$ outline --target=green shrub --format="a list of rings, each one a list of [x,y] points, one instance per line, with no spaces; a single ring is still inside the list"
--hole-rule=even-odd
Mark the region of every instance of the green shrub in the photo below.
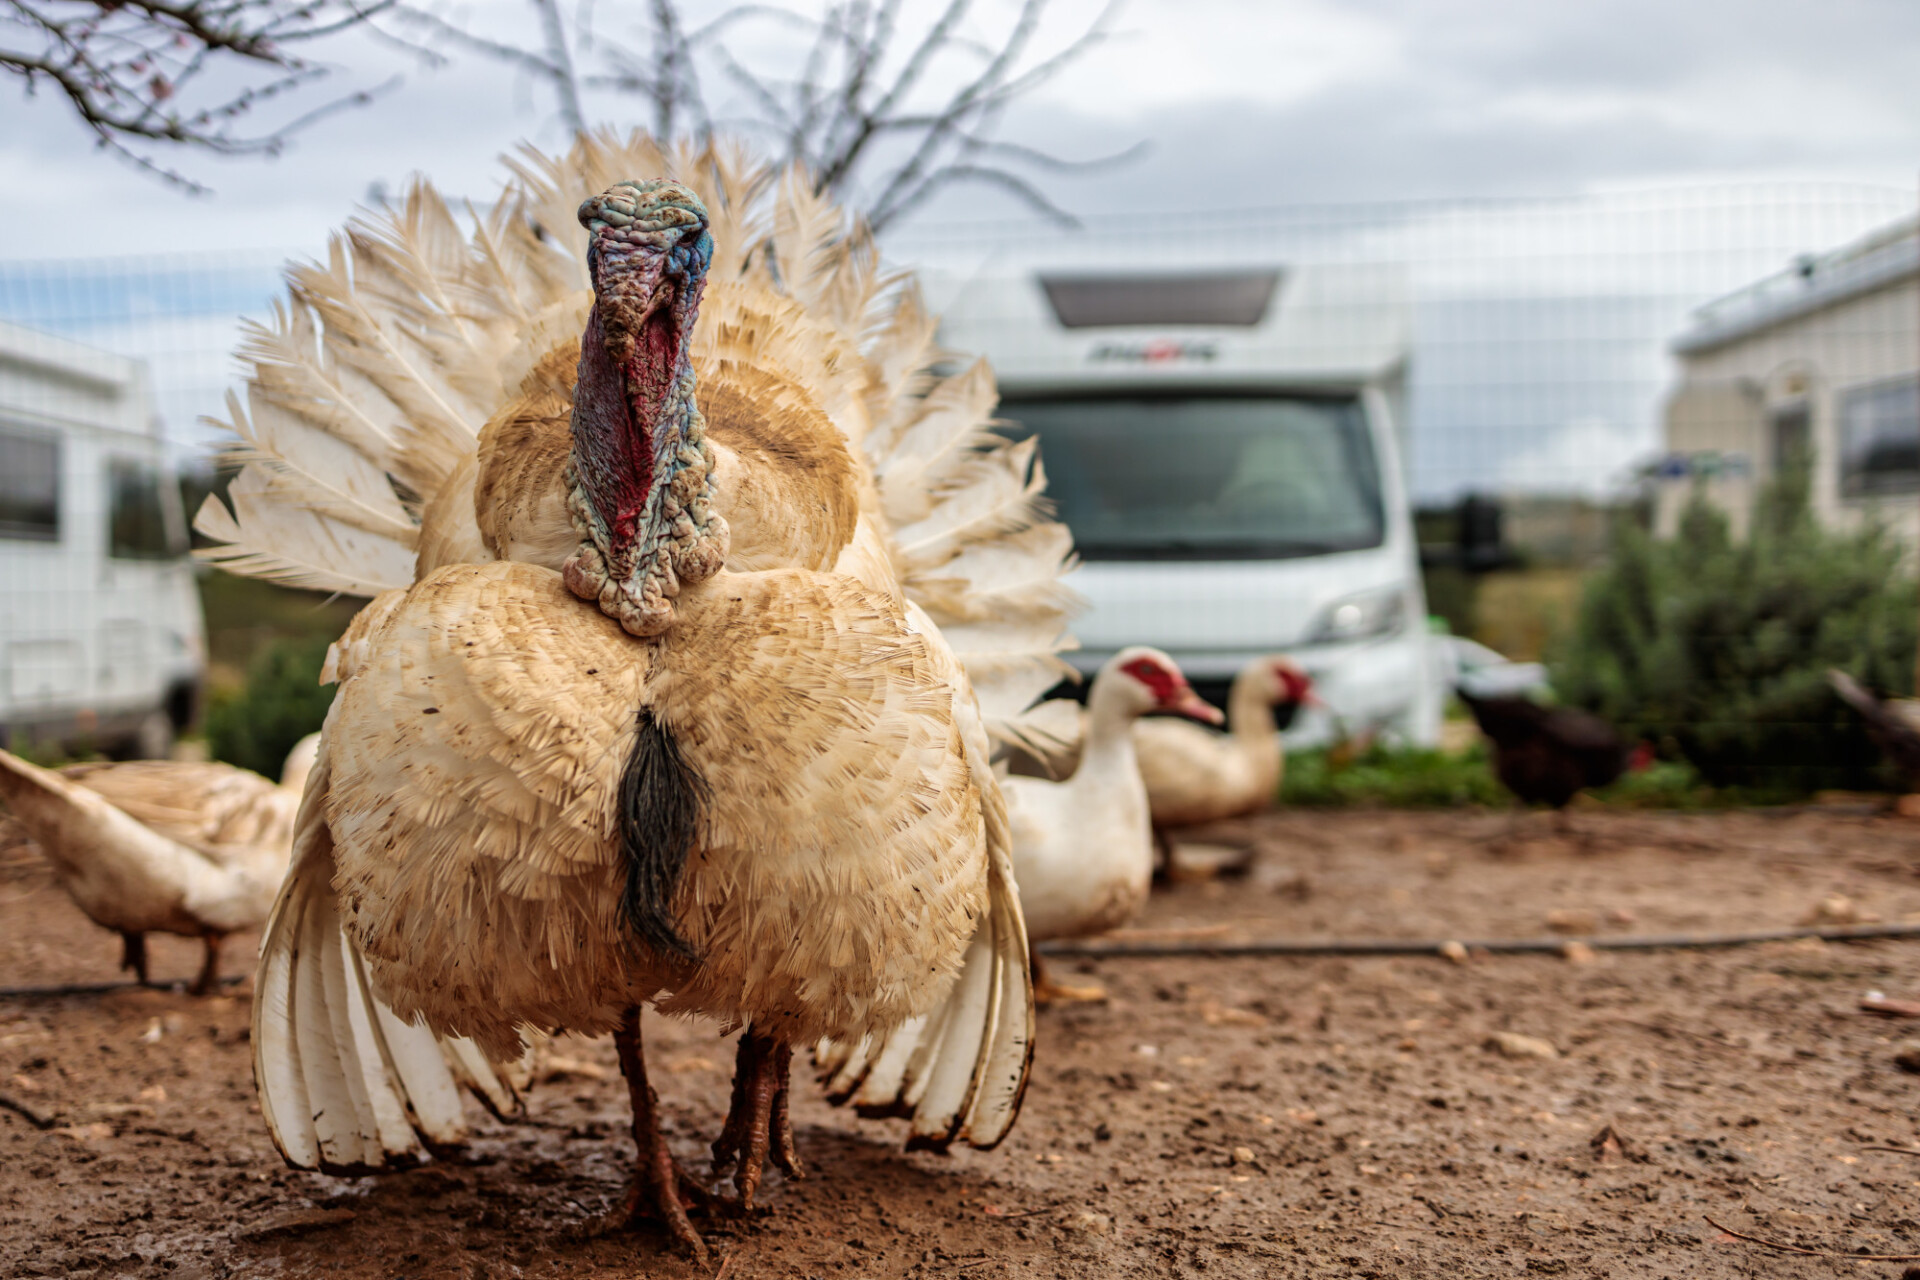
[[[328,645],[327,638],[277,639],[259,650],[248,665],[245,687],[237,693],[216,694],[210,701],[204,724],[211,756],[277,779],[288,751],[304,736],[320,729],[335,689],[317,683]]]
[[[1300,807],[1362,807],[1435,808],[1468,805],[1507,808],[1517,803],[1497,780],[1487,744],[1482,740],[1458,755],[1432,749],[1375,745],[1350,758],[1341,751],[1317,750],[1289,753],[1281,788],[1280,803]],[[1692,766],[1683,761],[1656,761],[1647,769],[1629,773],[1610,786],[1589,794],[1608,807],[1631,809],[1707,809],[1762,802],[1766,797],[1738,789],[1718,790],[1708,786]]]
[[[1696,490],[1673,539],[1659,542],[1629,521],[1616,526],[1611,563],[1588,583],[1573,632],[1552,662],[1555,686],[1562,700],[1600,713],[1630,735],[1653,740],[1663,756],[1686,758],[1709,784],[1779,798],[1823,788],[1870,789],[1890,783],[1856,715],[1831,694],[1824,675],[1830,666],[1845,669],[1876,690],[1901,694],[1911,691],[1916,639],[1915,583],[1902,570],[1900,548],[1876,525],[1849,532],[1826,529],[1813,518],[1808,499],[1810,468],[1804,459],[1762,490],[1747,540],[1735,543],[1724,515]]]

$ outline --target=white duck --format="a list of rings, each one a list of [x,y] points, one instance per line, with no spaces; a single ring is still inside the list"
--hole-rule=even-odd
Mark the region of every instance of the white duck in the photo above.
[[[1228,699],[1228,729],[1224,733],[1180,720],[1157,718],[1141,721],[1132,732],[1156,838],[1171,863],[1171,849],[1163,833],[1170,828],[1202,824],[1257,812],[1272,802],[1283,774],[1284,754],[1274,712],[1277,706],[1321,705],[1307,673],[1285,656],[1271,655],[1247,664],[1235,678]]]
[[[61,884],[90,919],[123,936],[123,964],[144,984],[149,980],[144,934],[157,930],[202,939],[206,957],[191,990],[203,995],[217,984],[220,947],[227,934],[261,925],[266,919],[289,863],[294,819],[318,746],[318,734],[303,739],[288,755],[279,785],[250,771],[225,764],[146,761],[76,765],[49,771],[0,750],[0,798],[49,859]]]
[[[1003,781],[1013,839],[1013,860],[1030,942],[1100,933],[1126,923],[1144,903],[1151,883],[1153,848],[1147,793],[1140,775],[1132,731],[1138,718],[1154,711],[1168,711],[1218,725],[1222,714],[1196,695],[1172,659],[1151,647],[1130,647],[1105,663],[1090,687],[1080,762],[1070,778],[1060,782],[1017,776]],[[1036,999],[1101,999],[1101,989],[1064,987],[1045,979],[1034,955]]]

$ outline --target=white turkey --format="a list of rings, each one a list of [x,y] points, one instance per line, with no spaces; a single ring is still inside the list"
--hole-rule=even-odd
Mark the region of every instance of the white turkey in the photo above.
[[[434,1038],[474,1075],[472,1045],[497,1061],[517,1053],[527,1026],[615,1032],[642,1151],[627,1211],[657,1215],[688,1249],[704,1252],[684,1210],[700,1190],[667,1156],[640,1046],[641,1005],[743,1023],[733,1111],[714,1149],[750,1206],[766,1156],[798,1173],[786,1107],[788,1060],[796,1043],[898,1046],[913,1060],[893,1095],[919,1145],[997,1144],[1016,1115],[1030,1051],[1031,987],[989,735],[1018,736],[1018,716],[1061,672],[1069,539],[1038,510],[1043,480],[1032,450],[990,433],[993,385],[984,365],[936,378],[932,326],[910,284],[881,273],[868,238],[791,174],[779,182],[724,149],[663,155],[644,140],[596,137],[559,159],[524,157],[506,194],[468,238],[424,185],[388,220],[351,226],[326,267],[291,272],[292,305],[252,339],[248,411],[232,423],[247,445],[231,514],[211,504],[198,521],[228,568],[377,597],[336,647],[329,674],[342,682],[262,960],[254,1044],[264,1112],[294,1165],[360,1172],[419,1158],[408,1105],[431,1095],[436,1141],[454,1120]]]

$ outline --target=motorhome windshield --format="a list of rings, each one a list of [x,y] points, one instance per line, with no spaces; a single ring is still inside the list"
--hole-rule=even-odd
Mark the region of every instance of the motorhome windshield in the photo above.
[[[1007,398],[997,412],[1018,425],[1007,432],[1017,437],[1038,433],[1051,496],[1086,560],[1203,560],[1299,557],[1375,547],[1385,540],[1379,471],[1362,409],[1354,397],[1125,395],[1071,398]]]

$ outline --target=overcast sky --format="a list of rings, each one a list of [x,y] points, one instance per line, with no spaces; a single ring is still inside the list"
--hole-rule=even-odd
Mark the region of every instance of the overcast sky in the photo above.
[[[1492,196],[1594,196],[1550,205],[1308,211],[1238,221],[1276,233],[1257,245],[1215,244],[1215,250],[1281,262],[1313,259],[1297,233],[1334,231],[1354,242],[1341,252],[1412,264],[1417,293],[1411,478],[1421,495],[1439,498],[1474,486],[1607,491],[1660,447],[1659,406],[1672,380],[1666,345],[1696,304],[1914,209],[1920,193],[1920,0],[1131,0],[1112,39],[1008,114],[1001,137],[1068,156],[1093,157],[1145,142],[1146,155],[1123,168],[1043,179],[1055,200],[1103,228],[1071,244],[1110,262],[1141,255],[1126,214]],[[96,151],[60,104],[0,85],[0,314],[150,360],[169,433],[185,442],[225,392],[237,315],[262,310],[284,254],[310,255],[368,193],[423,171],[448,192],[486,199],[500,178],[496,157],[525,137],[556,148],[564,138],[552,99],[521,77],[472,58],[435,71],[357,35],[328,47],[335,92],[399,80],[374,106],[325,119],[276,161],[222,162],[190,153],[166,157],[217,190],[189,198]],[[936,202],[895,246],[907,254],[978,239],[926,231],[955,221],[1022,222],[1029,216],[997,192],[960,188]],[[526,0],[469,0],[450,12],[499,39],[531,38]],[[739,27],[731,44],[746,63],[775,72],[797,56],[785,27]],[[1085,28],[1098,0],[1056,0],[1038,57]],[[1806,192],[1658,191],[1681,185],[1780,180],[1863,185]],[[1006,31],[1015,0],[976,0],[970,36],[992,44]],[[638,104],[609,96],[588,103],[597,121],[640,123]],[[598,0],[600,29],[619,35],[638,0]],[[907,32],[930,21],[935,0],[905,0]],[[1067,252],[1068,242],[1049,232],[1017,240],[1042,252]],[[106,269],[23,259],[120,257]],[[162,255],[195,249],[221,255],[168,264]],[[720,8],[709,0],[681,0],[693,15]],[[745,109],[720,89],[717,115]]]
[[[1906,187],[1920,183],[1920,4],[1902,0],[1356,0],[1131,0],[1115,39],[1011,113],[1002,136],[1084,157],[1144,139],[1152,149],[1139,163],[1106,174],[1050,179],[1050,189],[1076,213],[1117,212],[1173,189],[1216,209],[1334,200],[1563,192],[1736,177],[1841,178]],[[313,245],[370,187],[422,170],[450,188],[485,195],[497,174],[492,158],[522,137],[560,140],[550,100],[499,67],[470,60],[433,72],[357,37],[328,47],[341,89],[405,77],[378,105],[322,121],[277,162],[221,162],[190,154],[174,158],[217,191],[197,200],[162,187],[96,150],[53,97],[25,100],[11,79],[0,86],[0,258]],[[932,208],[932,219],[996,216],[1008,207],[995,195],[959,192]],[[502,35],[524,28],[517,0],[482,0],[461,10]],[[741,35],[742,52],[763,67],[778,65],[784,34],[770,26]],[[1051,34],[1065,40],[1093,12],[1088,0],[1056,0]],[[981,0],[976,33],[991,38],[1008,4]],[[601,25],[617,31],[619,10],[602,0]],[[605,99],[596,114],[618,120],[624,104]],[[907,0],[908,14],[929,15],[931,0]]]

